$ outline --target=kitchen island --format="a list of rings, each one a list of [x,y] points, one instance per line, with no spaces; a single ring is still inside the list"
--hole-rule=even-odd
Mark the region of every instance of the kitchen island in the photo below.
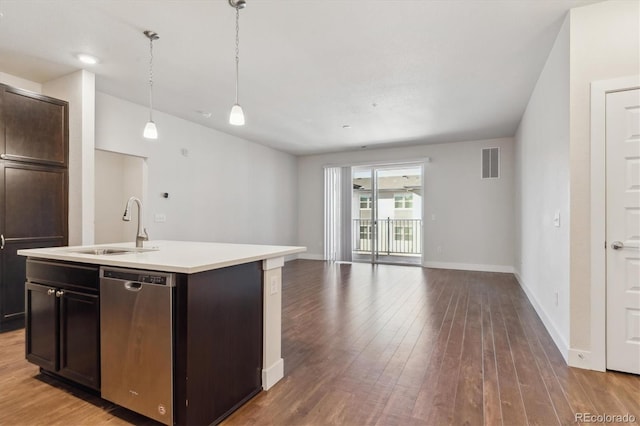
[[[27,359],[36,364],[45,372],[101,392],[103,397],[166,424],[209,424],[219,422],[262,389],[267,390],[283,377],[284,365],[281,355],[281,271],[285,257],[306,250],[302,247],[171,241],[149,241],[142,249],[133,247],[133,243],[20,250],[19,254],[27,257],[26,309]],[[136,388],[124,389],[126,402],[111,399],[112,384],[105,386],[119,367],[111,365],[120,358],[134,359],[121,369],[122,380],[141,374],[143,384],[157,379],[154,373],[170,370],[168,384],[170,395],[169,402],[143,401],[148,395]],[[154,315],[144,319],[134,311],[115,314],[111,292],[119,276],[132,297],[138,297],[121,305],[141,310],[143,306]],[[136,292],[146,295],[144,285],[155,291],[164,285],[167,289],[168,303],[144,302]],[[161,364],[162,338],[150,337],[168,328],[170,364]],[[125,344],[118,349],[110,342],[119,340]],[[125,332],[113,331],[114,324],[119,324]],[[138,342],[152,339],[151,347]]]

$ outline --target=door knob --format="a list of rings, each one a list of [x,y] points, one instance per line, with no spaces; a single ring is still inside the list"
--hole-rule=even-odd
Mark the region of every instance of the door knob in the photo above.
[[[55,292],[55,290],[53,289],[48,289],[47,294],[50,296],[54,294]]]
[[[64,295],[64,291],[59,290],[57,291],[56,292],[56,297],[62,297],[60,296]]]
[[[615,241],[611,244],[611,248],[615,250],[618,250],[624,248],[624,244],[620,241]]]

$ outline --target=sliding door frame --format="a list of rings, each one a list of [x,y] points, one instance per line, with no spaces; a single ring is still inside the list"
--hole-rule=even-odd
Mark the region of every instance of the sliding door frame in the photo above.
[[[424,265],[425,257],[425,215],[426,207],[425,184],[425,176],[426,164],[432,160],[428,157],[409,160],[393,161],[382,161],[353,163],[338,165],[324,166],[327,167],[351,167],[352,171],[355,168],[371,168],[371,199],[372,209],[370,241],[370,260],[371,264],[388,263],[390,262],[380,262],[378,259],[379,254],[378,227],[378,191],[377,172],[381,170],[390,170],[413,167],[419,167],[421,170],[421,182],[422,196],[421,221],[422,223],[420,239],[421,250],[420,259],[420,265]]]

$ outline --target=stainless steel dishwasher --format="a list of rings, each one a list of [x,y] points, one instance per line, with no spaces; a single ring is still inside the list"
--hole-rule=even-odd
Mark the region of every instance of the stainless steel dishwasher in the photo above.
[[[175,284],[175,274],[108,267],[101,267],[100,274],[101,364],[101,395],[105,399],[136,412],[168,425],[173,424],[173,382],[172,289]]]

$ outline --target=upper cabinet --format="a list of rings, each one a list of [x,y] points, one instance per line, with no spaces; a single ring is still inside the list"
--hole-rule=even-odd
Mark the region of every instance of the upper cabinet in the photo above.
[[[66,167],[68,162],[67,142],[68,138],[68,106],[67,102],[15,88],[0,85],[0,113],[2,117],[0,121],[0,155],[1,159],[40,164],[55,165]]]

